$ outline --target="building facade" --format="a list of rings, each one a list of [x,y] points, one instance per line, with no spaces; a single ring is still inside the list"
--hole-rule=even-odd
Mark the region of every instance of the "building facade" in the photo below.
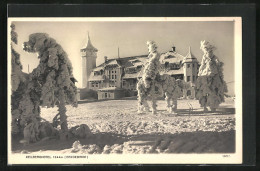
[[[96,67],[97,49],[91,44],[90,37],[86,48],[81,49],[83,62],[83,71],[82,75],[83,87],[86,88],[97,91],[98,93],[98,99],[115,99],[127,96],[133,96],[137,94],[136,86],[138,79],[142,77],[142,69],[146,62],[148,54],[144,55],[109,59],[105,55],[104,62]],[[166,74],[170,75],[176,79],[180,79],[183,80],[189,84],[188,88],[183,91],[183,97],[195,98],[195,90],[194,88],[197,77],[198,72],[199,64],[195,56],[191,52],[190,47],[186,57],[176,52],[175,47],[172,47],[172,50],[161,54],[160,60],[161,64],[161,69],[160,74]]]

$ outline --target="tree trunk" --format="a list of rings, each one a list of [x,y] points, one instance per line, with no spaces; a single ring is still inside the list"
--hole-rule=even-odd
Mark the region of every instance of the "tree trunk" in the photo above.
[[[63,90],[61,90],[60,92],[59,103],[59,107],[58,105],[59,109],[60,121],[61,130],[65,132],[69,131],[68,130],[67,118],[66,114],[65,99],[65,95]]]

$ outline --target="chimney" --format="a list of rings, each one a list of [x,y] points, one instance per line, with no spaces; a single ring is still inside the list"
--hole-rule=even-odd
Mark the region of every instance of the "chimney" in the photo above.
[[[104,62],[106,63],[107,62],[107,58],[109,57],[105,56],[104,57]]]
[[[174,53],[176,48],[174,47],[176,46],[172,46],[172,50]]]

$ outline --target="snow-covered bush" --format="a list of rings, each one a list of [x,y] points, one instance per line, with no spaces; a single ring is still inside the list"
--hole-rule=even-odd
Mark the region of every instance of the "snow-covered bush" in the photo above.
[[[224,95],[227,91],[227,86],[225,80],[224,82],[223,67],[223,62],[220,62],[217,56],[214,55],[213,52],[216,48],[213,46],[208,42],[204,40],[205,41],[201,41],[201,49],[204,53],[202,60],[201,65],[199,69],[198,78],[196,84],[196,98],[200,100],[199,101],[202,107],[204,107],[204,110],[207,111],[206,107],[210,107],[211,110],[214,111],[218,108],[220,103],[224,102]]]

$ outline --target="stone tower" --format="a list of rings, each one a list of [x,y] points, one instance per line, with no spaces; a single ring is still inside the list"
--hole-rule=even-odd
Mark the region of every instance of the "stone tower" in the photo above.
[[[195,98],[195,90],[194,88],[198,73],[198,61],[196,57],[191,53],[191,49],[189,46],[189,51],[187,55],[186,56],[183,61],[184,77],[184,81],[190,83],[191,87],[191,88],[184,91],[184,96],[190,96],[191,98]]]
[[[82,88],[88,88],[88,80],[91,72],[95,67],[96,69],[96,64],[97,52],[98,50],[92,45],[89,34],[88,32],[88,40],[87,44],[84,48],[79,51],[81,51],[82,61]]]

